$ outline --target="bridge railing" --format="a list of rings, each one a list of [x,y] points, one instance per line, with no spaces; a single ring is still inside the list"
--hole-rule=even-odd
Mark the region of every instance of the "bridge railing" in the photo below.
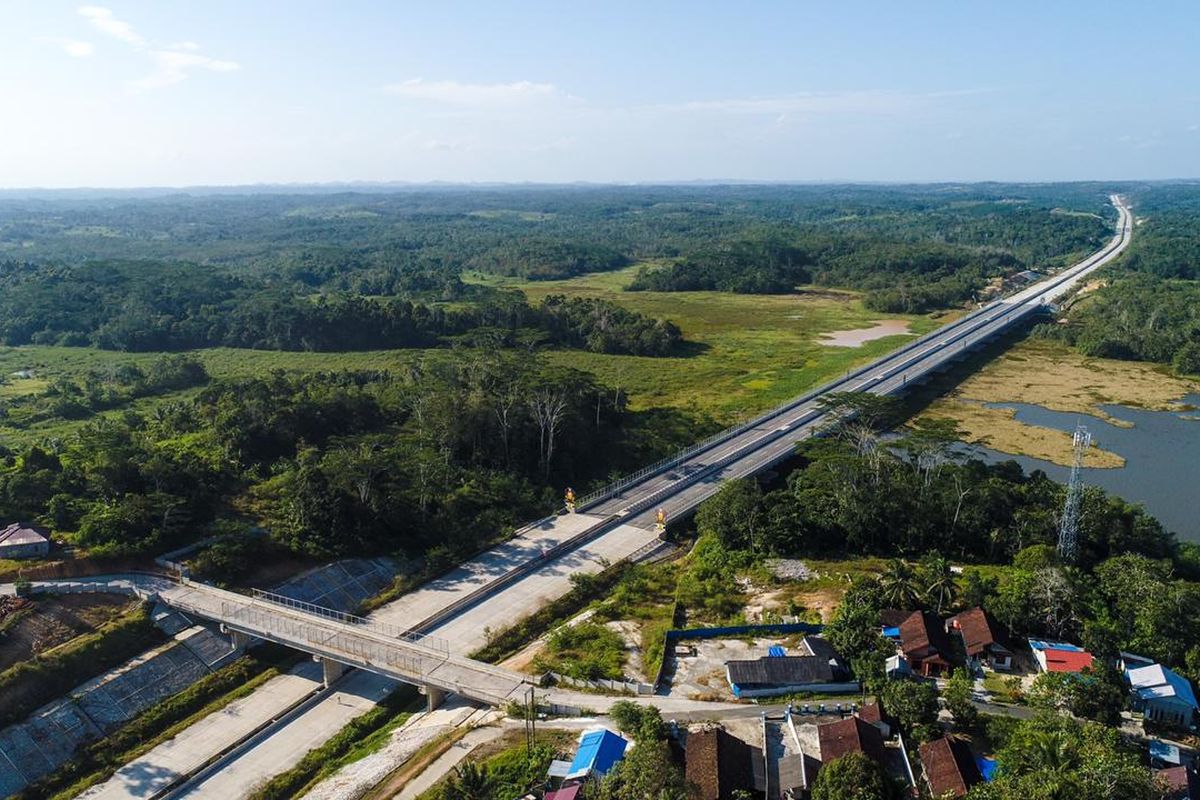
[[[387,666],[408,678],[419,680],[445,661],[441,657],[432,658],[367,637],[310,622],[249,603],[240,603],[222,600],[221,613],[225,621],[258,636],[331,657],[347,663],[371,666]]]
[[[433,650],[448,657],[450,652],[448,642],[442,638],[409,631],[399,627],[360,616],[317,605],[309,602],[254,588],[251,595],[256,599],[344,624],[362,628],[387,637]]]

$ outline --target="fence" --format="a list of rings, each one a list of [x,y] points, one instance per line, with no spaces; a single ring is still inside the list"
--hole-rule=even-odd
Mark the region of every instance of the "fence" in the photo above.
[[[444,663],[445,659],[408,652],[352,632],[315,624],[251,604],[243,604],[221,601],[221,614],[223,619],[249,632],[344,662],[362,666],[389,666],[409,679],[421,682],[436,667]]]
[[[615,691],[633,695],[652,695],[656,689],[653,685],[635,681],[614,680],[606,679],[580,679],[548,671],[545,676],[552,679],[554,683],[574,688]]]

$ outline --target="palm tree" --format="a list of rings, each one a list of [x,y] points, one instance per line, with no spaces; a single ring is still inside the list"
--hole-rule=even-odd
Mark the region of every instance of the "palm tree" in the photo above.
[[[443,796],[449,800],[465,800],[469,798],[473,800],[493,800],[495,791],[491,774],[487,767],[473,761],[467,761],[454,768],[454,774],[449,777],[446,783]]]
[[[916,575],[911,565],[900,559],[891,559],[880,578],[882,593],[882,599],[891,607],[902,610],[909,610],[915,608],[918,603],[918,594],[916,586]]]
[[[926,584],[925,593],[926,600],[936,611],[940,616],[944,609],[953,604],[958,592],[956,578],[947,559],[939,554],[929,554],[922,565]]]

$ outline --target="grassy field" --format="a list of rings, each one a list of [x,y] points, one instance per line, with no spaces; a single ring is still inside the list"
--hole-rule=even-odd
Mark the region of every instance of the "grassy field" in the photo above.
[[[1019,402],[1038,405],[1052,410],[1096,416],[1118,425],[1126,424],[1109,416],[1100,405],[1115,404],[1163,411],[1189,393],[1200,391],[1200,382],[1174,376],[1163,367],[1143,363],[1089,358],[1063,344],[1036,338],[1027,338],[1000,352],[983,353],[942,381],[931,384],[929,394],[941,394],[922,411],[922,416],[954,419],[971,440],[1008,454],[1025,455],[1069,466],[1072,458],[1072,441],[1069,433],[1016,421],[1011,409],[989,408],[987,404]],[[1094,446],[1087,455],[1087,467],[1122,467],[1125,461],[1118,455]]]
[[[585,275],[562,281],[527,281],[469,272],[464,280],[523,290],[535,303],[550,294],[604,298],[646,315],[670,319],[679,326],[695,351],[674,359],[650,358],[561,351],[549,354],[553,360],[595,373],[604,381],[627,389],[634,409],[668,405],[729,422],[769,408],[899,346],[908,336],[887,336],[857,348],[831,347],[819,341],[822,333],[868,327],[876,320],[899,319],[909,322],[913,333],[926,333],[951,318],[879,314],[865,309],[854,293],[818,290],[786,295],[744,295],[715,292],[623,292],[640,265],[623,270]]]
[[[887,315],[867,311],[854,293],[814,290],[790,295],[741,295],[712,292],[623,292],[637,266],[615,272],[590,274],[563,281],[530,282],[488,275],[468,274],[468,280],[523,290],[535,302],[552,293],[605,298],[644,314],[670,319],[680,326],[689,344],[681,356],[666,358],[609,355],[571,350],[548,351],[549,361],[595,373],[603,381],[625,391],[634,410],[669,406],[726,424],[760,412],[890,350],[908,338],[904,335],[884,337],[856,348],[836,347],[821,343],[821,334],[867,327],[877,320],[896,319],[907,321],[914,334],[933,329],[950,317]],[[419,349],[334,353],[264,351],[213,348],[194,352],[214,378],[242,378],[265,374],[276,369],[308,371],[361,370],[399,370],[431,352]],[[126,353],[74,347],[23,346],[0,348],[0,376],[9,376],[0,386],[0,400],[39,393],[56,378],[129,363],[145,366],[159,357],[159,353]],[[0,444],[16,447],[45,438],[64,437],[80,425],[80,421],[51,420],[20,428],[0,424]],[[144,398],[104,414],[122,414],[125,410],[146,411],[158,404],[187,397],[197,389],[168,395]],[[21,371],[30,371],[34,377],[15,377]]]

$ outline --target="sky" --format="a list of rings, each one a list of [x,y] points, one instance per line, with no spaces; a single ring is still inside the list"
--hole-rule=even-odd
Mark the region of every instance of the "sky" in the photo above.
[[[975,181],[1117,180],[1200,177],[1200,4],[1192,0],[1122,3],[1094,0],[753,2],[580,0],[479,2],[384,0],[102,0],[102,5],[42,0],[1,0],[0,5],[0,187],[110,187],[369,182]]]

